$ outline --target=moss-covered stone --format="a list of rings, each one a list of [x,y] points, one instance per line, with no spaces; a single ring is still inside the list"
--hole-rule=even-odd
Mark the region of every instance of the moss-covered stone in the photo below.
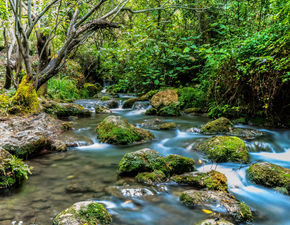
[[[90,111],[87,110],[82,107],[82,106],[71,103],[60,103],[54,102],[50,101],[52,102],[45,102],[47,103],[43,104],[44,110],[46,113],[57,116],[59,118],[66,118],[70,116],[87,117],[88,117],[91,115]]]
[[[95,224],[101,224],[99,225],[107,224],[111,224],[112,220],[111,216],[103,205],[92,201],[87,201],[83,202],[79,202],[74,204],[74,205],[60,213],[54,218],[53,223],[55,225],[65,225],[70,224],[74,225]]]
[[[157,115],[164,116],[179,116],[180,114],[180,107],[179,102],[175,103],[172,103],[166,106],[162,107],[157,111]]]
[[[98,105],[96,105],[95,109],[95,113],[112,113],[112,111],[108,108],[104,106]]]
[[[158,90],[152,90],[148,92],[140,97],[139,98],[140,101],[147,101],[151,99],[153,95],[154,96],[157,92],[158,94]]]
[[[153,108],[150,108],[146,110],[145,115],[156,115],[157,113],[157,109]]]
[[[151,104],[153,107],[158,109],[159,108],[170,105],[172,103],[177,103],[178,101],[178,95],[176,90],[173,90],[168,89],[161,91],[157,93],[153,96],[151,100]]]
[[[137,182],[150,185],[158,183],[165,182],[167,180],[167,176],[160,170],[156,170],[152,172],[146,172],[138,173],[138,175],[134,178],[138,181]]]
[[[186,157],[172,154],[168,156],[164,158],[165,161],[167,166],[169,167],[171,176],[172,175],[175,174],[181,174],[187,172],[191,172],[195,170],[194,164],[195,166],[195,162],[193,159]]]
[[[216,162],[232,162],[247,163],[249,160],[249,155],[248,150],[244,142],[240,138],[232,136],[217,136],[209,139],[195,146],[199,150],[201,150],[207,154],[209,158]]]
[[[122,145],[127,144],[131,144],[137,142],[142,142],[152,140],[155,136],[150,132],[146,130],[138,128],[132,125],[125,119],[119,116],[110,116],[106,118],[100,123],[99,123],[96,129],[97,134],[98,138],[101,142],[112,144],[118,144]]]
[[[29,113],[31,114],[40,112],[40,104],[38,98],[37,93],[33,84],[33,81],[28,79],[27,75],[26,77],[25,75],[22,79],[21,83],[19,85],[17,90],[15,94],[11,99],[11,104],[14,105],[21,106],[24,112]]]
[[[183,192],[180,196],[180,201],[187,206],[192,207],[200,207],[204,208],[205,206],[214,211],[216,208],[215,206],[218,204],[225,209],[224,215],[231,216],[233,220],[237,223],[249,222],[253,220],[253,216],[251,211],[249,207],[244,203],[239,201],[231,195],[225,192],[215,191],[204,191],[190,190]]]
[[[163,158],[159,156],[157,152],[151,149],[147,148],[138,151],[125,154],[123,158],[121,160],[118,167],[118,174],[122,176],[134,176],[141,172],[152,172],[156,170],[160,170],[161,171],[167,176],[169,175],[169,169],[166,164]]]
[[[0,192],[2,191],[1,190],[9,188],[21,183],[22,180],[27,179],[28,179],[28,175],[32,172],[30,172],[31,168],[27,165],[20,159],[19,159],[15,156],[11,155],[10,153],[5,150],[0,148]]]
[[[152,129],[157,130],[167,130],[176,128],[177,126],[175,122],[165,122],[158,118],[153,118],[155,119],[149,119],[144,121],[143,123],[139,124],[142,128]]]
[[[113,100],[112,99],[112,98],[108,96],[102,96],[100,100],[103,101]]]
[[[132,108],[132,106],[133,106],[135,102],[140,101],[140,99],[138,98],[131,98],[127,100],[126,100],[123,105],[122,108],[126,109],[127,108]]]
[[[196,172],[179,175],[174,176],[173,179],[176,182],[182,184],[187,184],[191,186],[193,186],[197,188],[206,188],[210,190],[212,190],[227,191],[228,187],[227,183],[227,179],[225,175],[217,171],[213,170],[209,171],[211,172],[204,173],[200,172]]]
[[[287,190],[286,194],[290,194],[290,169],[286,168],[267,162],[263,162],[261,163],[257,163],[250,166],[247,170],[247,175],[250,180],[256,184],[262,185],[266,187],[275,188],[284,188]]]
[[[196,225],[234,225],[234,224],[230,222],[220,218],[215,218],[217,219],[207,219],[197,223],[198,224],[193,224]]]
[[[90,83],[85,83],[84,86],[85,89],[87,90],[89,97],[93,97],[100,92],[101,92],[102,88],[102,86],[98,83],[94,84]]]
[[[188,114],[195,113],[201,113],[204,111],[200,108],[188,108],[184,110],[184,113]]]
[[[202,133],[209,134],[216,134],[225,132],[229,132],[232,127],[233,124],[232,123],[229,119],[222,117],[220,118],[215,120],[207,123],[203,126],[201,128]]]

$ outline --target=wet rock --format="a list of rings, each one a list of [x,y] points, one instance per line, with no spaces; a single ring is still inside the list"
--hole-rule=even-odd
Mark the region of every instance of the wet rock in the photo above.
[[[207,123],[201,127],[201,132],[207,134],[216,134],[225,132],[229,132],[232,127],[233,124],[232,123],[229,119],[222,117],[220,118],[215,120]]]
[[[265,133],[252,129],[242,128],[233,127],[233,123],[228,119],[223,117],[220,118],[213,121],[209,122],[202,126],[200,132],[204,134],[223,134],[233,136],[235,136],[247,139],[252,139],[259,136],[261,136]]]
[[[223,219],[215,218],[217,219],[207,219],[200,222],[194,225],[234,225],[234,224],[230,222]]]
[[[185,184],[198,188],[206,188],[209,190],[214,190],[225,191],[227,192],[228,187],[227,183],[227,179],[225,175],[217,171],[213,170],[210,170],[212,171],[206,173],[198,172],[193,172],[180,175],[177,175],[172,178],[174,181],[180,184]]]
[[[62,127],[62,122],[50,116],[45,113],[40,114],[35,116],[31,116],[26,118],[20,117],[13,117],[4,123],[0,125],[0,147],[21,158],[28,158],[35,155],[42,153],[56,151],[66,151],[66,143],[58,139],[60,134],[63,132]]]
[[[188,108],[184,110],[184,113],[189,114],[202,113],[205,111],[200,108]]]
[[[149,119],[144,121],[143,123],[139,124],[142,128],[158,130],[167,130],[176,128],[176,123],[172,122],[165,122],[160,119],[156,118],[152,119]]]
[[[76,203],[69,208],[60,213],[54,218],[53,223],[55,225],[68,225],[66,224],[73,225],[94,224],[109,224],[113,221],[110,215],[104,206],[100,204],[93,201],[82,201],[84,202],[80,202]]]
[[[71,116],[85,117],[89,117],[91,115],[90,111],[86,109],[79,105],[71,103],[59,103],[52,101],[48,101],[43,103],[43,107],[45,112],[52,115],[56,116],[59,118],[67,118]]]
[[[21,160],[14,156],[13,156],[8,152],[0,147],[0,192],[5,189],[10,188],[19,184],[25,179],[27,179],[29,174],[31,173],[30,171],[30,167]]]
[[[104,106],[96,105],[95,110],[96,113],[112,113],[112,111],[108,108]]]
[[[106,118],[100,123],[99,123],[96,129],[97,134],[98,138],[101,142],[112,144],[118,144],[122,145],[148,141],[153,139],[154,135],[150,132],[146,130],[138,128],[132,125],[125,119],[119,116],[110,116]]]
[[[195,149],[203,151],[204,153],[208,155],[209,159],[211,159],[215,162],[230,162],[247,163],[249,160],[249,155],[248,150],[244,142],[240,138],[232,136],[215,136],[196,145],[195,144]]]
[[[95,190],[94,190],[89,186],[84,185],[80,183],[71,183],[66,186],[65,191],[68,193],[82,193],[95,192]]]
[[[128,108],[132,108],[132,106],[133,106],[135,102],[140,101],[140,99],[138,98],[131,98],[127,100],[126,100],[123,105],[122,108],[127,109]]]
[[[178,101],[178,95],[176,90],[172,90],[166,89],[168,90],[161,91],[154,95],[151,100],[151,104],[154,108],[158,108],[157,109],[165,106],[169,106],[172,103],[177,103]]]
[[[148,108],[149,104],[149,102],[147,101],[138,101],[134,103],[132,107],[132,110],[139,110]]]
[[[256,184],[265,186],[266,187],[275,188],[276,190],[289,195],[290,193],[290,169],[286,168],[267,162],[263,162],[261,163],[257,163],[250,166],[247,170],[247,175],[250,180]]]
[[[151,188],[144,187],[134,185],[136,186],[112,186],[107,188],[106,191],[113,196],[118,198],[121,199],[126,199],[143,198],[141,199],[147,198],[151,198],[155,196],[156,195],[156,191]]]
[[[164,182],[167,181],[167,176],[160,170],[156,170],[152,172],[148,172],[138,173],[138,175],[134,178],[136,178],[137,182],[145,184],[151,185]]]
[[[253,216],[251,211],[249,207],[243,202],[239,202],[237,199],[230,195],[225,192],[213,191],[206,191],[191,190],[183,192],[180,196],[180,201],[187,206],[192,207],[203,207],[201,208],[207,207],[211,210],[224,214],[231,217],[237,223],[248,222],[253,220]]]
[[[165,157],[164,160],[170,171],[170,175],[178,174],[182,174],[182,173],[194,171],[195,169],[194,164],[195,166],[195,162],[193,159],[178,155],[172,154],[170,155]]]
[[[118,104],[117,100],[113,99],[109,100],[103,102],[103,106],[105,106],[105,107],[110,109],[117,108],[118,108],[119,104]]]
[[[123,158],[121,160],[118,167],[118,174],[122,176],[134,176],[138,174],[140,172],[152,172],[155,170],[160,170],[167,175],[168,175],[170,171],[165,162],[163,158],[159,156],[157,152],[151,149],[147,148],[138,151],[125,154]]]

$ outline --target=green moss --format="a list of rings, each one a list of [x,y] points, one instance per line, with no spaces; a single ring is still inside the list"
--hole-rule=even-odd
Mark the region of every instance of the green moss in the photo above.
[[[176,128],[177,124],[176,126],[176,123],[172,122],[167,122],[169,123],[163,123],[159,125],[158,124],[158,129],[163,130],[173,129]]]
[[[156,115],[157,113],[157,109],[156,109],[152,107],[152,108],[147,109],[145,113],[145,115]]]
[[[19,85],[15,95],[11,98],[11,104],[21,106],[24,112],[32,114],[33,113],[38,113],[40,110],[40,103],[39,103],[37,94],[33,84],[33,81],[27,79],[27,76],[24,76],[22,79],[21,83]]]
[[[240,206],[240,212],[242,213],[240,213],[243,219],[243,221],[253,221],[254,217],[253,219],[253,215],[249,206],[246,205],[245,202],[241,202],[239,206]]]
[[[2,189],[9,188],[20,183],[23,179],[28,179],[28,176],[31,172],[31,167],[25,164],[22,160],[17,158],[17,157],[10,154],[7,151],[0,149],[0,190]]]
[[[179,116],[180,114],[180,106],[178,102],[176,103],[172,103],[159,109],[157,112],[157,115],[164,116]]]
[[[130,144],[136,142],[144,141],[153,139],[154,135],[148,131],[134,127],[133,125],[129,124],[127,120],[118,116],[110,116],[106,118],[100,123],[99,123],[96,129],[98,137],[98,139],[102,142],[112,144],[121,144],[119,145]]]
[[[0,108],[7,108],[9,105],[10,101],[9,100],[9,96],[4,94],[0,94]]]
[[[92,203],[90,204],[89,204],[86,210],[81,209],[79,213],[80,221],[83,224],[109,224],[112,222],[112,218],[103,205],[96,203]]]
[[[249,154],[246,146],[244,142],[240,138],[232,136],[215,136],[217,137],[213,137],[198,145],[197,144],[197,149],[199,149],[203,151],[207,154],[209,158],[216,162],[232,162],[247,163],[249,160]]]
[[[193,113],[201,113],[202,112],[201,108],[197,108],[193,107],[194,108],[188,108],[184,110],[184,113],[188,114]]]
[[[289,194],[290,192],[290,169],[279,166],[271,163],[265,162],[261,163],[257,163],[250,166],[247,170],[247,175],[250,180],[255,183],[261,185],[268,187],[275,188],[285,188]]]
[[[104,97],[101,97],[100,101],[101,100],[102,101],[106,101],[111,100],[113,99],[107,96],[102,96]]]
[[[153,95],[154,95],[160,91],[158,90],[152,90],[143,95],[139,98],[141,102],[142,101],[146,101],[151,99]]]
[[[84,85],[84,89],[86,89],[89,96],[89,97],[93,97],[94,96],[98,93],[101,92],[102,88],[102,87],[99,83],[93,84],[89,83],[85,83]]]
[[[197,188],[206,188],[210,190],[218,190],[227,192],[228,187],[227,183],[227,179],[224,174],[214,170],[211,171],[206,173],[190,173],[182,175],[177,175],[173,177],[173,180],[178,183],[191,185]]]
[[[140,183],[142,183],[151,185],[155,183],[158,183],[165,182],[167,179],[166,175],[160,170],[156,170],[152,172],[146,172],[138,173],[138,175],[134,178]]]
[[[164,158],[165,161],[167,166],[169,167],[171,176],[172,175],[175,174],[182,174],[182,173],[194,171],[195,169],[194,164],[195,166],[195,162],[193,159],[185,157],[178,155],[173,155],[173,154]]]
[[[131,98],[127,100],[126,100],[123,105],[122,108],[132,108],[133,104],[138,101],[140,101],[140,99],[138,98]]]
[[[210,134],[214,134],[226,132],[229,132],[233,125],[231,121],[226,118],[222,117],[213,121],[209,122],[203,126],[202,125],[201,131],[204,133]]]

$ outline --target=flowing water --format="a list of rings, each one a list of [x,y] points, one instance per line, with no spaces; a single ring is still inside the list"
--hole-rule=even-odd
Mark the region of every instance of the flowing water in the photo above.
[[[99,143],[96,137],[95,130],[96,125],[108,115],[94,115],[90,118],[80,119],[73,122],[75,128],[74,133],[82,139],[90,139],[93,144],[88,146],[80,146],[63,153],[58,153],[42,156],[31,160],[27,163],[34,167],[32,176],[22,186],[11,193],[0,197],[0,224],[37,224],[41,225],[52,224],[53,217],[66,208],[79,201],[92,199],[104,203],[113,217],[113,224],[135,224],[182,225],[193,224],[209,216],[198,209],[190,209],[179,203],[178,194],[181,190],[179,186],[172,183],[161,186],[159,190],[154,190],[158,195],[143,199],[137,197],[129,201],[112,196],[108,191],[108,187],[116,185],[118,181],[116,170],[119,161],[125,153],[135,151],[147,147],[154,149],[163,155],[178,154],[206,162],[198,166],[198,171],[206,171],[215,169],[225,174],[228,179],[229,191],[240,200],[246,202],[255,212],[255,220],[252,224],[261,225],[283,225],[290,224],[290,198],[275,191],[252,184],[246,179],[245,172],[249,165],[244,165],[232,163],[212,164],[206,160],[204,156],[191,150],[193,143],[207,137],[198,133],[188,132],[189,128],[200,126],[208,121],[206,117],[190,116],[184,116],[171,118],[163,117],[162,119],[169,122],[173,121],[179,125],[177,129],[166,131],[151,130],[155,136],[154,141],[145,144],[126,146],[117,146]],[[290,130],[270,130],[250,127],[265,132],[264,136],[245,142],[249,148],[252,162],[263,161],[268,161],[285,167],[290,168]],[[134,124],[138,124],[145,120],[153,117],[143,115],[149,103],[138,103],[130,110],[114,109],[113,113],[124,117]],[[77,102],[92,110],[97,102],[90,99]],[[147,193],[152,193],[150,188]]]

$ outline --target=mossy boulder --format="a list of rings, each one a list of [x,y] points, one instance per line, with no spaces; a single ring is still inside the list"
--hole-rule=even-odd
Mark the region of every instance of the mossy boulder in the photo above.
[[[119,116],[108,116],[108,117],[103,120],[103,121],[99,123],[96,129],[98,139],[102,142],[112,144],[117,144],[121,145],[130,144],[138,142],[143,142],[151,140],[154,138],[154,135],[150,132],[146,130],[139,128],[137,128],[129,123],[127,120]]]
[[[131,98],[127,100],[126,100],[123,105],[122,108],[127,109],[128,108],[132,108],[132,106],[133,106],[135,102],[140,101],[140,99],[138,98]]]
[[[121,160],[118,167],[118,174],[122,176],[134,176],[138,174],[140,172],[152,172],[156,170],[160,170],[161,171],[167,176],[168,176],[170,172],[163,158],[164,157],[159,156],[157,152],[151,149],[147,148],[138,151],[125,154],[123,158]]]
[[[162,107],[157,111],[157,115],[164,116],[179,116],[180,114],[180,107],[179,102],[175,103],[172,103],[166,106]]]
[[[147,109],[145,113],[145,115],[157,115],[157,109],[156,109],[152,107],[148,109]]]
[[[178,155],[172,154],[170,155],[165,157],[164,160],[169,168],[170,169],[170,173],[171,175],[176,174],[182,174],[182,173],[194,171],[195,169],[194,164],[195,166],[195,162],[193,159]]]
[[[237,137],[231,136],[215,136],[195,146],[196,149],[201,150],[211,159],[215,162],[232,162],[245,163],[249,162],[250,157],[249,156],[248,150],[243,140]]]
[[[89,97],[93,97],[100,92],[101,92],[102,88],[102,87],[103,86],[98,83],[94,84],[90,83],[86,83],[82,86],[85,87],[83,88],[87,90]]]
[[[165,122],[158,118],[153,118],[155,119],[149,119],[144,121],[143,123],[139,124],[142,128],[152,129],[157,130],[167,130],[176,128],[177,126],[175,122]]]
[[[159,108],[170,105],[172,103],[177,103],[178,101],[178,95],[176,90],[173,90],[168,89],[161,91],[157,93],[153,96],[151,100],[151,104],[153,107],[158,109]]]
[[[146,172],[138,173],[138,175],[134,178],[138,181],[137,182],[150,185],[158,183],[161,183],[167,181],[167,176],[160,170],[156,170],[152,172]]]
[[[139,98],[140,101],[146,101],[151,100],[152,97],[157,93],[158,93],[158,90],[152,90],[148,92],[140,97]]]
[[[234,225],[234,224],[230,222],[223,219],[217,218],[213,219],[207,219],[200,222],[196,224],[193,225]]]
[[[113,100],[112,99],[112,98],[108,96],[102,96],[100,100],[103,101]]]
[[[44,110],[47,113],[58,117],[59,118],[67,118],[71,116],[85,117],[89,117],[91,115],[90,111],[79,105],[71,103],[59,103],[51,101],[52,102],[46,102],[43,104]]]
[[[107,224],[111,224],[112,220],[112,218],[106,209],[102,204],[97,203],[93,201],[83,201],[85,202],[80,202],[76,203],[69,208],[60,213],[54,218],[53,223],[55,225],[68,225],[66,224],[74,225],[95,224],[101,224],[99,225]]]
[[[191,107],[193,108],[188,108],[184,110],[184,113],[189,114],[199,113],[203,113],[204,112],[201,108]]]
[[[195,172],[178,175],[174,176],[173,179],[176,182],[180,184],[185,184],[198,188],[206,188],[209,190],[214,190],[225,191],[227,192],[228,187],[227,183],[227,179],[225,175],[224,174],[214,170],[205,173],[201,172]]]
[[[219,209],[220,208],[224,208],[223,209],[225,216],[229,216],[237,223],[249,222],[253,220],[253,215],[250,208],[243,202],[239,202],[237,199],[225,192],[215,191],[206,191],[190,190],[184,192],[179,196],[182,203],[187,206],[192,207],[199,207],[204,209],[204,207],[214,211],[217,208],[216,205],[220,205]]]
[[[250,166],[247,170],[247,175],[248,177],[253,183],[267,187],[274,188],[277,190],[282,190],[283,187],[284,191],[284,193],[289,195],[290,193],[290,169],[286,168],[267,162],[263,162],[261,163],[257,163]]]
[[[28,179],[28,176],[31,172],[31,168],[20,159],[19,159],[15,156],[11,155],[10,153],[5,150],[0,148],[0,192],[4,189],[10,188],[19,184],[25,179]]]
[[[229,132],[233,125],[231,121],[229,119],[222,117],[207,123],[201,127],[201,132],[207,134],[215,134]]]

